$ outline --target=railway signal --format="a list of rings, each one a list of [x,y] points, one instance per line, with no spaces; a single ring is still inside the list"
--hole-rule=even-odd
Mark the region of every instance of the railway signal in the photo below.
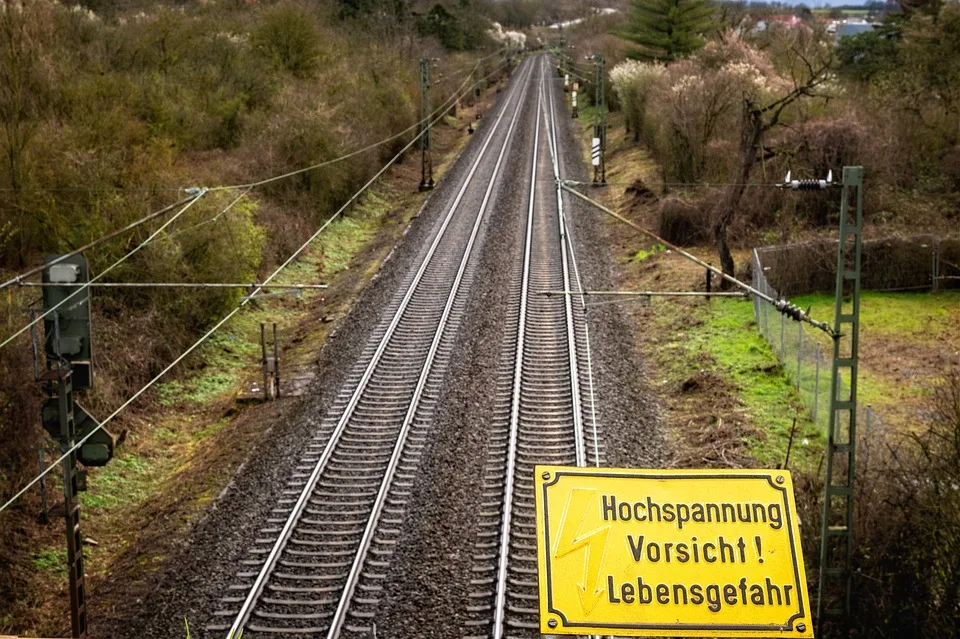
[[[63,452],[71,451],[79,440],[99,427],[99,423],[74,401],[74,391],[89,389],[93,386],[90,291],[87,287],[77,292],[75,287],[89,282],[89,269],[85,258],[80,254],[69,256],[54,256],[46,260],[50,265],[43,270],[43,304],[45,312],[43,350],[47,369],[39,377],[50,395],[42,406],[42,425],[58,441]],[[69,453],[63,460],[64,517],[66,526],[67,564],[70,597],[72,638],[87,637],[86,598],[79,500],[78,495],[85,478],[78,465],[99,466],[106,464],[113,455],[113,438],[101,428],[77,451]],[[35,370],[39,370],[39,363],[35,361]]]

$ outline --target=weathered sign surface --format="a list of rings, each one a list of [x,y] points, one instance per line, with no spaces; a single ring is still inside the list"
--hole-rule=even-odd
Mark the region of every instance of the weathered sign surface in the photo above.
[[[545,634],[592,634],[667,637],[813,637],[791,478],[786,470],[652,470],[597,469],[539,466],[536,470],[536,487],[541,631]]]

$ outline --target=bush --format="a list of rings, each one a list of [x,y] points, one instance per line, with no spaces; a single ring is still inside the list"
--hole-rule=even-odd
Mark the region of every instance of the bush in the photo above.
[[[280,67],[300,77],[305,77],[314,73],[322,62],[320,43],[321,39],[315,16],[299,4],[283,3],[270,9],[253,35],[253,44]]]
[[[857,498],[855,518],[854,595],[856,603],[852,622],[859,636],[916,637],[939,637],[952,632],[960,623],[960,523],[960,366],[952,364],[936,391],[922,429],[901,435],[874,432],[861,437],[857,473]],[[822,479],[801,475],[797,484],[801,520],[817,522],[822,502]],[[819,525],[807,525],[801,528],[806,556],[819,557]],[[811,583],[816,584],[816,562],[812,562]]]
[[[710,237],[709,217],[701,206],[679,196],[672,196],[663,199],[659,207],[658,216],[658,234],[670,243],[682,246],[691,246],[707,241]]]

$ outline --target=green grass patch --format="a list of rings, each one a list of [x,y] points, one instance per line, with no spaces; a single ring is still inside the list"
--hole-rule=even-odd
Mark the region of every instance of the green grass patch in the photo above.
[[[773,466],[784,461],[794,417],[797,421],[790,466],[811,464],[822,449],[822,434],[802,408],[797,392],[768,344],[756,330],[751,303],[731,299],[715,299],[710,302],[710,307],[699,313],[700,323],[686,330],[677,343],[686,354],[681,375],[688,375],[692,364],[710,369],[733,385],[732,393],[741,400],[744,412],[750,416],[753,425],[765,433],[764,437],[748,438],[744,443],[747,452],[765,466]],[[708,359],[699,357],[701,353],[709,354]]]
[[[905,337],[915,341],[937,342],[948,327],[946,321],[960,312],[960,292],[931,293],[915,292],[894,293],[890,292],[862,292],[861,297],[860,319],[862,331],[876,335]],[[834,296],[820,294],[796,297],[793,301],[803,308],[810,306],[812,315],[832,321],[834,312]]]
[[[38,570],[50,573],[58,577],[65,579],[67,578],[67,551],[65,547],[62,548],[40,550],[32,559],[33,566]]]
[[[196,432],[193,436],[194,441],[201,441],[217,433],[231,423],[229,418],[225,418],[220,420],[219,420]]]
[[[658,243],[647,249],[641,249],[633,256],[632,261],[641,262],[657,254],[666,250],[665,245]]]
[[[862,292],[861,298],[860,318],[861,322],[861,349],[870,339],[902,344],[907,343],[938,350],[951,329],[950,319],[960,313],[960,292],[945,292],[936,294],[919,292]],[[859,367],[858,400],[862,405],[887,406],[898,405],[905,397],[930,395],[931,389],[917,385],[904,386],[900,381],[887,377],[886,361],[868,362]],[[803,308],[810,307],[812,316],[832,322],[834,311],[834,295],[819,295],[798,296],[794,301]],[[830,339],[825,335],[816,335],[823,349],[828,367],[832,351]]]
[[[348,268],[351,260],[374,234],[377,225],[375,220],[362,218],[358,217],[343,218],[332,224],[319,242],[323,257],[323,275],[328,278]],[[368,197],[365,201],[366,206],[377,209],[377,202]]]
[[[105,466],[90,474],[87,491],[79,493],[81,505],[95,511],[109,511],[121,506],[140,502],[148,496],[153,478],[158,462],[135,454],[117,456]]]
[[[238,389],[246,370],[259,362],[261,352],[260,339],[260,323],[277,322],[280,330],[298,320],[304,307],[301,301],[285,296],[270,299],[256,309],[248,309],[236,316],[229,324],[209,338],[198,350],[195,360],[203,363],[203,367],[178,379],[157,384],[158,399],[162,405],[173,406],[183,403],[205,405]],[[349,214],[332,222],[305,253],[281,272],[273,281],[279,284],[308,284],[327,283],[339,273],[348,269],[353,259],[377,231],[381,219],[391,208],[390,195],[370,190]],[[322,295],[322,290],[303,291],[303,297]]]

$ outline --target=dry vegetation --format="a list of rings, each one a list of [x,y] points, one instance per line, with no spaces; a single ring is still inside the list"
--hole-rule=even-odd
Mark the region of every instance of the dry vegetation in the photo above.
[[[88,5],[0,0],[0,270],[5,278],[39,262],[44,254],[68,251],[184,196],[183,187],[244,183],[334,158],[410,127],[419,117],[419,56],[434,57],[433,105],[446,101],[478,59],[498,47],[487,39],[485,14],[453,5],[444,20],[427,18],[434,3],[383,3],[399,13],[381,13],[381,3],[319,2],[92,3]],[[136,511],[141,503],[161,504],[161,515],[182,528],[229,478],[188,462],[209,455],[209,441],[233,416],[232,397],[244,365],[256,359],[253,325],[245,323],[186,361],[179,379],[148,394],[114,430],[131,430],[117,460],[91,478],[97,490],[83,495],[85,505],[103,523],[150,516]],[[193,281],[252,282],[273,270],[414,135],[413,130],[382,146],[339,163],[258,188],[224,215],[218,215],[238,191],[214,192],[201,199],[166,232],[108,275],[110,281]],[[94,330],[98,387],[82,401],[95,416],[109,413],[236,304],[241,291],[102,291],[97,291]],[[0,517],[0,599],[0,630],[33,628],[55,634],[62,629],[62,607],[49,605],[64,586],[60,528],[36,526],[39,497],[34,493]],[[346,268],[365,246],[369,255],[346,292],[327,296],[320,318],[348,304],[390,247],[418,203],[390,190],[366,197],[294,268],[293,281],[325,281]],[[39,427],[39,385],[33,382],[29,340],[26,335],[0,353],[0,503],[36,473],[38,444],[50,445]],[[106,561],[131,543],[123,574],[151,573],[159,567],[140,556],[163,553],[162,544],[142,545],[133,526],[117,526],[102,547],[91,546],[89,571],[101,575]],[[157,221],[87,253],[96,274],[144,240],[161,222]],[[35,301],[31,291],[11,288],[0,299],[4,337],[26,323],[22,309]],[[465,124],[450,116],[435,139],[448,152],[466,140]],[[414,191],[420,165],[406,161],[392,179]],[[303,311],[275,304],[252,315],[290,320]],[[259,430],[239,428],[232,452],[248,450]],[[475,73],[496,80],[500,57],[491,57]],[[324,323],[308,347],[315,348],[332,325]],[[55,504],[58,488],[55,481],[47,488]],[[191,468],[186,480],[165,480]],[[475,102],[472,90],[460,106]]]
[[[711,262],[727,243],[740,273],[747,275],[749,249],[755,246],[832,238],[837,221],[839,201],[832,192],[797,195],[762,186],[782,180],[788,169],[799,178],[821,177],[846,165],[863,165],[866,172],[865,211],[868,237],[955,235],[960,211],[956,170],[960,8],[954,3],[931,3],[890,19],[878,32],[837,45],[809,15],[798,27],[751,32],[757,18],[752,7],[723,4],[703,49],[675,63],[625,61],[627,44],[610,34],[624,27],[616,16],[586,23],[572,39],[580,65],[594,51],[605,53],[612,86],[607,189],[601,196],[614,208]],[[863,397],[898,403],[884,428],[862,429],[857,482],[855,616],[851,623],[859,636],[920,637],[952,636],[960,618],[956,532],[960,529],[958,385],[960,354],[951,294],[930,297],[922,313],[924,293],[914,293],[900,304],[890,293],[869,302],[862,341]],[[684,466],[772,466],[783,463],[790,445],[812,594],[816,596],[822,493],[822,432],[812,423],[769,346],[758,336],[749,306],[732,301],[654,300],[648,307],[634,304],[642,361],[660,398],[678,452],[673,463]],[[629,290],[703,290],[703,272],[612,221],[608,231]],[[917,273],[880,272],[890,261],[873,256],[867,279],[882,289]],[[809,296],[820,315],[829,315],[833,299]],[[936,316],[938,338],[916,326]],[[585,137],[590,138],[593,112],[582,109]],[[908,253],[922,255],[928,272],[929,250],[910,245]],[[589,104],[594,90],[588,82],[580,96]],[[913,268],[901,259],[896,268]]]

